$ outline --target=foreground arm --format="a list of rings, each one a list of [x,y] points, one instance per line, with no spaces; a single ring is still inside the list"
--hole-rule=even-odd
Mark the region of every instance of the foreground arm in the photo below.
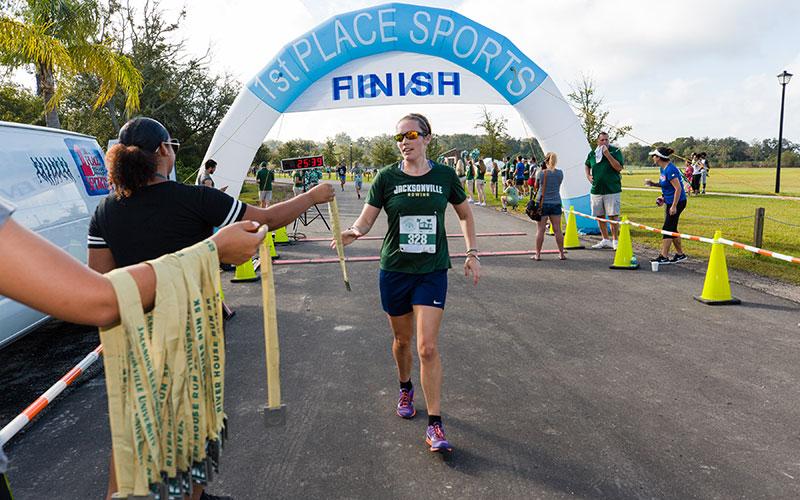
[[[0,259],[0,294],[4,295],[59,319],[82,324],[105,326],[113,324],[119,320],[119,311],[115,293],[110,281],[101,274],[86,267],[59,248],[10,219],[0,230],[0,254],[4,255],[4,259]],[[265,229],[257,230],[253,224],[244,222],[232,225],[220,231],[211,238],[217,245],[220,260],[240,263],[254,254],[265,234]],[[135,280],[145,310],[153,308],[156,286],[155,273],[148,264],[143,263],[125,268]],[[38,267],[45,262],[52,271],[46,274],[38,271]]]
[[[467,256],[464,265],[464,272],[467,277],[471,272],[473,279],[473,284],[476,286],[480,278],[480,272],[481,268],[477,252],[474,217],[467,201],[464,201],[459,204],[453,206],[458,216],[467,251]]]
[[[336,194],[332,184],[322,183],[307,192],[282,202],[274,204],[267,208],[261,208],[250,205],[247,206],[243,219],[246,220],[256,221],[267,226],[272,230],[285,226],[292,222],[309,208],[316,204],[326,203],[332,200]]]

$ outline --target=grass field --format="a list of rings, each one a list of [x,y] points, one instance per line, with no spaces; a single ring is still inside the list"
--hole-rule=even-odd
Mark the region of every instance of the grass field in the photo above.
[[[731,197],[706,195],[689,197],[687,208],[680,218],[679,231],[699,236],[713,237],[715,230],[721,230],[724,238],[753,245],[754,214],[757,207],[765,207],[765,219],[762,248],[800,258],[800,200]],[[769,194],[774,190],[774,169],[714,169],[708,185],[709,191]],[[726,246],[725,250],[728,267],[744,270],[790,283],[800,285],[800,266],[768,257],[761,256]],[[659,191],[638,191],[624,190],[622,196],[622,213],[633,221],[660,228],[663,222],[664,210],[654,204]],[[782,186],[786,186],[786,195],[800,195],[800,169],[782,169]],[[623,187],[642,187],[645,178],[657,178],[655,169],[639,169],[623,177]],[[653,233],[632,228],[632,237],[635,244],[656,248],[660,247],[661,237]],[[712,247],[708,244],[683,240],[684,250],[691,258],[708,259]],[[240,199],[257,206],[257,189],[255,184],[245,183]],[[274,197],[277,202],[290,196],[290,186],[276,184]],[[489,182],[486,183],[488,206],[501,206],[489,192]],[[519,209],[524,212],[524,204]]]
[[[775,181],[775,168],[739,168],[733,169],[711,168],[707,183],[707,191],[733,193],[774,195]],[[658,171],[655,167],[649,168],[635,167],[625,170],[623,177],[623,187],[643,187],[646,177],[657,181]],[[800,197],[800,168],[781,168],[781,195]]]
[[[687,207],[680,218],[679,232],[700,236],[713,237],[715,230],[721,230],[724,238],[753,245],[754,216],[756,208],[765,207],[765,219],[762,248],[800,258],[800,200],[760,199],[705,195],[689,198]],[[761,256],[726,246],[725,250],[727,262],[730,267],[747,271],[800,285],[800,266],[768,257]],[[624,190],[622,194],[622,214],[633,221],[659,228],[663,225],[664,208],[655,206],[655,199],[661,193],[657,192]],[[661,242],[661,236],[650,232],[632,228],[633,243],[657,249]],[[708,244],[683,240],[684,250],[691,258],[708,259],[712,246]],[[490,206],[500,206],[500,202],[487,193],[487,201]],[[800,170],[793,168],[796,179],[800,180]],[[651,174],[641,174],[642,184],[645,177],[656,177]],[[524,214],[524,204],[518,208]],[[638,173],[624,178],[635,177]]]

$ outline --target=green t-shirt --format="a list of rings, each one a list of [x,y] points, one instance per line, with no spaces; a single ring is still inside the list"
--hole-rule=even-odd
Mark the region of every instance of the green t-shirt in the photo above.
[[[608,194],[620,193],[622,189],[621,184],[621,173],[616,171],[608,160],[604,155],[599,163],[596,162],[596,158],[594,150],[588,154],[585,165],[590,168],[593,179],[591,194],[597,194],[601,195]],[[608,146],[610,154],[622,165],[624,165],[622,153],[620,149],[613,146]]]
[[[474,165],[470,164],[466,164],[465,166],[466,170],[466,179],[469,180],[474,180],[475,178],[475,169]]]
[[[461,204],[467,197],[454,170],[444,165],[432,162],[432,169],[422,176],[411,176],[401,172],[399,163],[381,169],[375,177],[367,197],[367,204],[386,211],[388,218],[388,231],[383,241],[380,265],[382,270],[421,274],[451,268],[444,223],[447,204]]]
[[[300,188],[302,188],[304,184],[304,172],[302,171],[296,171],[293,175],[294,186]]]
[[[271,191],[274,178],[274,172],[267,168],[263,168],[258,170],[256,174],[256,178],[258,181],[260,191]]]

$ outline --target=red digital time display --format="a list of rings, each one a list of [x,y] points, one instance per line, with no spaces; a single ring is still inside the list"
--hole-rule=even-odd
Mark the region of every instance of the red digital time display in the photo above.
[[[281,169],[286,170],[305,169],[323,167],[324,165],[324,160],[322,155],[317,156],[301,157],[297,158],[281,159]]]

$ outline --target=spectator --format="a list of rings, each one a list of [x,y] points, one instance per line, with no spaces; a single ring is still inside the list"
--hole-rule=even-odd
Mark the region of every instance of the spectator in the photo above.
[[[272,190],[274,178],[274,170],[268,167],[266,162],[261,162],[259,169],[256,174],[256,178],[259,186],[259,195],[260,207],[264,208],[268,207],[272,200]]]
[[[198,177],[196,184],[209,187],[214,188],[215,184],[211,176],[215,173],[217,165],[216,161],[212,159],[209,159],[205,162],[203,171]],[[225,186],[221,188],[220,187],[220,191],[225,192],[228,186]]]
[[[491,176],[491,180],[490,189],[496,200],[498,197],[498,179],[500,172],[499,167],[496,160],[491,159],[491,170],[490,172]]]
[[[515,185],[518,191],[523,192],[525,191],[524,184],[525,186],[525,176],[524,172],[525,170],[525,166],[522,160],[523,160],[521,155],[517,157],[517,161],[515,167],[514,173]]]
[[[621,200],[621,173],[624,163],[622,153],[620,149],[609,144],[609,135],[605,132],[599,132],[597,140],[597,148],[589,153],[585,162],[586,177],[591,184],[591,201],[592,215],[613,220],[619,220]],[[599,228],[602,236],[602,240],[591,248],[617,248],[618,224],[611,224],[612,239],[609,238],[607,223],[598,221]]]
[[[293,174],[293,192],[294,196],[298,196],[303,194],[305,192],[306,180],[304,172],[301,170],[295,170]]]
[[[701,194],[706,194],[706,184],[707,178],[709,174],[709,165],[707,159],[707,152],[700,152],[701,170],[701,179],[702,189]]]
[[[460,158],[456,162],[455,172],[463,189],[466,191],[466,168],[465,164],[464,159]]]
[[[467,200],[469,204],[474,203],[474,199],[473,197],[474,193],[475,181],[475,168],[474,161],[468,157],[466,161],[466,174]]]
[[[556,168],[557,162],[557,156],[555,152],[550,152],[545,155],[544,168],[537,171],[534,183],[536,190],[536,200],[541,206],[541,218],[538,222],[535,255],[531,258],[537,261],[541,260],[541,251],[546,230],[546,224],[548,219],[553,230],[560,256],[560,260],[566,260],[563,243],[563,235],[561,227],[562,204],[560,194],[560,189],[564,176],[562,171]]]
[[[510,178],[506,182],[506,187],[504,190],[504,196],[501,196],[502,212],[507,212],[508,206],[511,206],[513,210],[516,210],[520,199],[520,194],[514,184],[514,180]]]
[[[482,206],[486,206],[485,179],[486,165],[483,159],[478,159],[475,164],[476,174],[475,182],[477,193],[478,201],[475,205]]]
[[[686,206],[687,200],[686,194],[681,181],[680,171],[670,160],[670,156],[675,152],[672,148],[660,147],[648,153],[654,164],[660,168],[660,179],[658,183],[645,179],[645,185],[661,187],[663,197],[665,201],[665,218],[662,230],[674,233],[678,233],[678,224],[679,218]],[[663,235],[660,255],[651,261],[660,263],[679,262],[687,258],[682,249],[681,237]],[[669,258],[670,245],[675,245],[676,253],[672,259]]]
[[[692,170],[691,185],[693,194],[697,195],[700,194],[700,188],[703,176],[702,173],[703,166],[701,158],[699,154],[693,152],[692,157]]]

